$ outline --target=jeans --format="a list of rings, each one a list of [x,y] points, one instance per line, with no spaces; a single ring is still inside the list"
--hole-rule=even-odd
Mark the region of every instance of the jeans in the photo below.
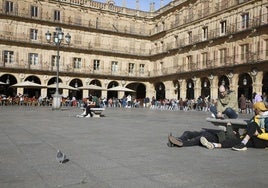
[[[226,110],[221,113],[225,114],[228,118],[232,119],[236,119],[238,118],[238,114],[231,108],[227,107],[229,108],[224,109]],[[211,113],[213,113],[217,119],[217,111],[216,106],[211,106],[210,109]]]
[[[185,131],[178,139],[182,140],[183,144],[184,147],[191,146],[196,146],[201,145],[200,140],[200,139],[202,136],[206,138],[209,142],[218,142],[218,138],[217,135],[207,131]]]
[[[221,143],[221,148],[230,148],[236,145],[241,143],[241,139],[237,138],[228,138],[230,139],[223,140]]]

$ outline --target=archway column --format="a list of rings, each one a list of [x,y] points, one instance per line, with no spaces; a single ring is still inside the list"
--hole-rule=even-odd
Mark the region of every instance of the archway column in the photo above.
[[[63,97],[65,97],[69,96],[70,98],[69,94],[69,90],[67,89],[63,89],[62,94]]]
[[[118,91],[118,99],[122,99],[124,97],[125,93],[124,91]],[[134,96],[133,93],[130,93],[130,94],[132,98],[132,101],[134,99],[133,96]]]
[[[49,89],[45,88],[42,88],[41,91],[41,96],[43,97],[47,97],[47,90]]]
[[[19,93],[22,94],[24,93],[24,88],[17,88],[17,96]]]
[[[82,98],[84,98],[88,97],[88,90],[83,90],[82,94]]]
[[[253,89],[253,92],[255,92],[259,94],[262,94],[262,86],[263,86],[262,82],[263,76],[263,72],[258,72],[258,73],[255,78],[255,80],[252,85]]]
[[[210,80],[211,87],[210,88],[211,92],[209,93],[211,93],[211,97],[209,98],[213,99],[217,99],[218,97],[218,84],[219,80],[218,76],[214,76],[214,78]]]
[[[150,99],[151,100],[153,96],[156,97],[156,93],[154,85],[154,83],[147,83],[145,84],[146,86],[146,97],[149,97]]]
[[[169,99],[173,99],[175,95],[175,88],[173,82],[174,81],[167,81],[162,83],[165,85],[165,96],[166,96],[165,98]]]
[[[197,99],[200,95],[201,97],[201,79],[200,78],[196,78],[196,80],[194,80],[194,98]]]
[[[102,91],[101,92],[101,98],[104,98],[104,96],[107,100],[107,97],[108,91],[106,90]]]
[[[187,84],[186,80],[182,80],[180,83],[180,97],[184,100],[186,98],[187,88]]]
[[[229,78],[229,84],[230,82],[229,89],[235,91],[238,95],[238,88],[239,74],[234,74],[232,78]]]

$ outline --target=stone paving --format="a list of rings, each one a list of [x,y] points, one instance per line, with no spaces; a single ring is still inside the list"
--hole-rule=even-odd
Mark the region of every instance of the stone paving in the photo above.
[[[239,187],[245,188],[260,187],[267,187],[268,167],[268,150],[250,148],[246,151],[238,152],[227,149],[208,150],[200,146],[179,148],[170,148],[166,145],[169,132],[177,135],[186,130],[201,130],[201,128],[217,128],[204,119],[211,114],[207,112],[187,111],[154,111],[147,109],[127,109],[111,108],[106,109],[102,118],[76,118],[75,115],[82,113],[80,109],[72,107],[53,112],[50,107],[2,106],[0,110],[0,188],[112,188],[178,188],[182,187],[195,188],[226,187],[230,188]],[[56,153],[59,148],[67,155],[69,162],[60,165],[56,159]]]

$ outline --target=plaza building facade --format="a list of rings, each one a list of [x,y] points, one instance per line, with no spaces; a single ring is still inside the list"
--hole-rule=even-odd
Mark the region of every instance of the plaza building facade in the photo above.
[[[242,93],[251,100],[253,91],[260,94],[264,92],[268,93],[268,0],[174,0],[158,10],[143,11],[115,5],[114,1],[107,1],[103,3],[87,0],[0,0],[1,5],[0,12],[0,80],[6,84],[0,86],[0,94],[13,96],[19,93],[23,93],[32,96],[51,96],[56,90],[52,88],[14,88],[9,86],[29,80],[47,87],[56,82],[57,58],[59,58],[59,81],[75,88],[83,87],[92,84],[108,89],[118,85],[134,90],[131,94],[134,98],[141,99],[154,96],[158,99],[177,99],[181,98],[195,99],[202,96],[214,99],[218,97],[218,85],[225,84],[237,93],[238,98]],[[59,45],[47,41],[46,34],[55,32],[55,28],[60,28],[64,35],[70,34],[71,38],[70,44],[63,42]],[[79,99],[87,97],[91,90],[83,89],[73,90],[65,88],[59,90],[65,96],[74,96]],[[120,91],[99,90],[94,93],[100,97],[115,97],[120,98],[127,93]]]

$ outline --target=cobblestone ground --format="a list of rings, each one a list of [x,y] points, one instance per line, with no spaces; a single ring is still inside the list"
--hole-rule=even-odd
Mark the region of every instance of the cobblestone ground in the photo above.
[[[267,149],[255,149],[251,148],[243,152],[238,152],[227,149],[208,150],[200,146],[179,148],[170,148],[166,145],[169,132],[177,135],[186,130],[200,130],[204,128],[218,128],[205,121],[205,117],[211,116],[209,112],[185,111],[161,111],[145,109],[123,109],[115,108],[105,109],[103,118],[75,118],[82,111],[77,108],[66,108],[59,111],[52,111],[50,107],[44,107],[0,106],[0,188],[54,188],[58,187],[69,188],[150,188],[176,188],[180,187],[195,188],[226,187],[230,188],[235,187],[251,188],[256,187],[267,187],[268,167]],[[58,148],[67,154],[69,161],[64,164],[59,164],[56,159],[56,155]],[[245,115],[241,118],[250,117]]]

